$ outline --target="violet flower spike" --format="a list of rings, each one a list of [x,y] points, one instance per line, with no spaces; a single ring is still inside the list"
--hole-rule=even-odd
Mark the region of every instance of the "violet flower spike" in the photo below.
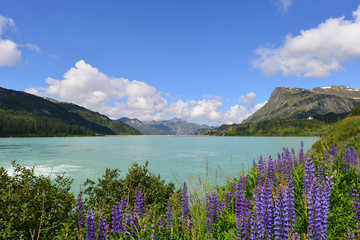
[[[188,218],[189,210],[189,200],[187,186],[185,182],[184,183],[183,187],[182,200],[182,215],[183,219],[187,219]]]
[[[87,211],[86,218],[86,240],[94,240],[95,238],[95,227],[94,214],[91,208],[89,207]]]

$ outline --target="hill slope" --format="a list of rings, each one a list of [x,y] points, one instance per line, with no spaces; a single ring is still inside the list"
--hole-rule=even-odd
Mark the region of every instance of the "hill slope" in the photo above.
[[[47,98],[43,98],[23,92],[0,88],[0,136],[4,137],[13,136],[56,136],[79,135],[122,135],[141,134],[137,130],[123,123],[115,123],[105,116],[76,105],[75,104],[63,103]]]
[[[288,120],[267,120],[259,122],[242,124],[224,125],[220,126],[217,130],[210,133],[210,135],[225,136],[319,136],[323,134],[327,130],[331,127],[319,120],[295,119],[290,119]]]
[[[243,122],[245,123],[258,122],[271,119],[295,119],[306,118],[310,116],[323,115],[330,114],[328,113],[341,114],[348,113],[354,108],[360,105],[360,89],[351,88],[344,86],[333,86],[329,87],[324,87],[309,89],[278,87],[273,91],[269,100],[264,106]]]
[[[310,152],[314,151],[320,153],[325,149],[323,148],[330,149],[331,144],[336,144],[337,146],[341,146],[347,148],[353,146],[357,152],[360,152],[360,116],[352,116],[338,122],[334,125],[332,127],[323,137],[312,146]]]

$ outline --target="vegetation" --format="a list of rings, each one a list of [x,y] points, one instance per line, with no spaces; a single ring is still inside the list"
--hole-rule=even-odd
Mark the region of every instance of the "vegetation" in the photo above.
[[[356,151],[360,152],[360,116],[353,116],[355,117],[350,117],[343,120],[337,123],[317,142],[312,146],[311,151],[314,151],[318,153],[322,152],[324,148],[329,149],[332,144],[336,142],[341,149],[347,148],[351,146],[355,148]]]
[[[114,122],[105,116],[74,104],[58,102],[52,99],[46,99],[22,92],[0,88],[0,137],[41,136],[59,136],[94,135],[141,135],[139,131],[129,126],[122,122]]]
[[[76,201],[70,190],[71,180],[59,175],[53,182],[47,177],[36,177],[33,169],[26,169],[14,163],[14,175],[10,176],[4,169],[0,169],[1,177],[0,236],[4,239],[176,239],[342,239],[353,236],[359,239],[360,204],[358,194],[359,190],[360,163],[356,152],[353,147],[341,150],[333,145],[320,154],[313,152],[305,157],[302,147],[298,155],[287,149],[275,159],[260,157],[253,165],[250,171],[234,179],[229,179],[227,185],[214,187],[204,196],[195,189],[189,191],[185,182],[180,189],[175,190],[172,183],[167,184],[158,177],[147,170],[148,162],[143,166],[133,165],[124,178],[120,178],[120,170],[107,169],[104,176],[96,183],[88,179]]]
[[[268,120],[260,122],[252,123],[238,124],[228,125],[223,125],[216,131],[211,133],[211,135],[220,136],[320,136],[324,134],[326,130],[330,129],[330,125],[326,124],[321,121],[313,119],[314,120],[300,119],[290,119],[288,120]]]
[[[33,137],[64,136],[91,136],[95,135],[95,132],[85,127],[78,125],[73,125],[67,124],[62,121],[57,119],[53,119],[45,116],[39,116],[27,114],[23,114],[13,113],[9,111],[0,110],[0,137]]]

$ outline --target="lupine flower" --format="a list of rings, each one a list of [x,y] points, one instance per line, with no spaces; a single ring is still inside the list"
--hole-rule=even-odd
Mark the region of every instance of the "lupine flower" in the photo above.
[[[328,154],[327,149],[324,148],[323,151],[323,157],[324,161],[326,161],[327,163],[328,159]]]
[[[224,201],[225,199],[225,204],[229,211],[230,209],[231,211],[231,207],[232,193],[230,192],[226,193],[225,192],[224,199],[225,197]]]
[[[127,208],[127,201],[125,198],[121,198],[121,202],[116,202],[112,209],[112,216],[111,214],[112,220],[112,229],[111,231],[116,234],[119,232],[123,232],[124,231],[123,220],[123,213],[125,213],[125,209]]]
[[[270,181],[275,183],[276,185],[275,169],[275,162],[271,159],[271,155],[269,158],[268,165],[268,178]]]
[[[302,164],[304,163],[304,150],[303,149],[304,145],[302,140],[301,143],[301,147],[299,153],[299,157],[298,155],[299,159],[299,163]]]
[[[359,224],[360,216],[360,209],[359,194],[358,194],[356,189],[352,187],[350,190],[350,197],[352,201],[353,213],[355,226],[358,222]]]
[[[143,196],[139,188],[137,187],[135,191],[135,200],[134,213],[141,218],[143,218],[142,217],[144,213],[144,203]]]
[[[207,220],[206,227],[210,235],[212,235],[213,231],[213,224],[217,222],[218,221],[219,207],[219,200],[215,191],[214,193],[210,194],[207,193],[206,198],[206,212]]]
[[[307,158],[305,164],[305,173],[303,179],[303,188],[305,192],[308,192],[310,189],[315,178],[315,172],[314,165],[311,159],[312,158]]]
[[[349,240],[355,239],[355,235],[353,231],[352,232],[352,228],[349,228],[349,232],[347,233],[348,239]]]
[[[283,189],[281,186],[275,202],[274,221],[274,238],[277,239],[288,239],[289,223],[289,216]]]
[[[86,222],[86,239],[89,240],[94,240],[95,238],[95,227],[94,214],[91,208],[89,207],[87,211]]]
[[[317,177],[318,175],[317,179],[321,182],[324,180],[323,171],[323,169],[321,165],[320,164],[317,170]]]
[[[104,215],[102,213],[99,218],[98,229],[98,239],[101,240],[105,240],[106,238],[107,233],[106,226],[106,220]]]
[[[166,227],[167,229],[171,229],[172,225],[172,207],[171,198],[169,198],[167,209],[166,216]]]
[[[316,178],[314,181],[308,195],[308,237],[312,239],[326,239],[327,221],[329,210],[330,201],[331,185],[332,185],[331,181],[331,177],[327,177],[325,183],[319,186],[317,186]]]
[[[189,199],[187,190],[187,186],[185,182],[184,183],[183,187],[182,200],[182,215],[183,219],[186,219],[188,217],[189,211]]]
[[[81,190],[78,196],[77,201],[78,217],[78,227],[82,227],[83,223],[83,209],[84,205],[82,199],[82,193]]]
[[[337,152],[337,148],[333,143],[330,148],[330,155],[334,157],[336,157]]]
[[[261,225],[264,230],[264,237],[267,239],[271,239],[273,228],[273,213],[274,215],[273,209],[272,192],[272,188],[270,183],[267,179],[260,193],[262,204],[260,205],[259,212],[261,220]]]
[[[295,213],[294,192],[294,187],[292,178],[290,178],[287,184],[285,191],[285,206],[287,209],[289,225],[289,230],[293,229],[294,231],[296,222]]]
[[[248,233],[248,220],[249,216],[248,203],[246,199],[245,198],[245,194],[243,193],[243,189],[241,189],[235,192],[235,213],[236,219],[237,237],[238,239],[242,239],[247,237]]]

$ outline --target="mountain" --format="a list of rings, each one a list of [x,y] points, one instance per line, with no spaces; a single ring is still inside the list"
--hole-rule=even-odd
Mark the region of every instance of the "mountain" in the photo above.
[[[4,137],[15,136],[57,136],[80,135],[137,135],[141,133],[133,128],[121,122],[114,122],[105,116],[74,104],[61,102],[48,98],[43,98],[20,91],[11,90],[0,87],[0,136]]]
[[[192,135],[196,133],[198,129],[205,128],[209,128],[209,126],[203,124],[201,125],[196,123],[192,123],[178,118],[174,118],[169,120],[155,121],[141,121],[137,119],[123,118],[119,118],[121,119],[117,120],[123,122],[133,127],[138,130],[145,135]]]
[[[330,113],[336,114],[333,116],[328,115],[328,117],[334,120],[342,118],[354,108],[360,105],[360,89],[352,88],[344,86],[333,86],[329,87],[319,87],[311,89],[280,87],[276,88],[272,93],[270,98],[266,104],[242,123],[260,122],[261,121],[273,119],[297,119],[317,116],[317,119],[321,120],[321,116],[325,116]]]

